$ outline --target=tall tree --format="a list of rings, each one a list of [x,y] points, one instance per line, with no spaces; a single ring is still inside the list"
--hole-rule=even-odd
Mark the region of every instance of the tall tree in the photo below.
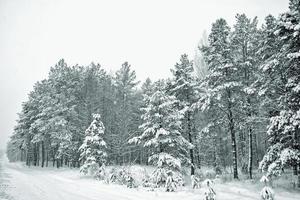
[[[266,80],[263,88],[268,88],[272,89],[270,94],[275,94],[269,97],[278,97],[277,111],[271,116],[268,131],[270,146],[261,163],[261,168],[267,170],[269,175],[277,175],[281,173],[281,169],[287,166],[294,166],[294,175],[298,175],[298,185],[300,188],[300,173],[297,171],[300,163],[300,138],[299,133],[300,117],[300,91],[299,87],[300,81],[300,39],[299,35],[300,27],[300,0],[290,0],[289,11],[280,15],[279,19],[275,27],[275,34],[278,38],[276,41],[277,51],[267,59],[265,61],[262,67],[265,73]],[[267,85],[272,81],[273,85]]]
[[[214,107],[218,109],[225,117],[228,130],[231,137],[232,150],[232,154],[234,174],[234,178],[237,179],[238,177],[237,153],[236,134],[235,119],[236,121],[236,110],[239,107],[237,98],[240,88],[240,84],[237,72],[237,69],[233,62],[232,52],[230,46],[230,41],[229,37],[230,33],[230,28],[227,23],[224,19],[218,19],[212,26],[211,32],[209,36],[209,45],[202,48],[209,70],[209,74],[203,84],[206,89],[207,95],[207,99],[203,100],[203,109],[209,109],[210,107]]]
[[[190,143],[193,144],[195,137],[193,133],[194,115],[194,111],[192,106],[196,101],[196,97],[197,97],[196,93],[197,91],[194,71],[193,64],[188,58],[189,57],[185,54],[181,56],[179,63],[176,63],[175,68],[170,70],[173,74],[173,78],[170,84],[170,93],[176,97],[179,101],[179,109],[184,113],[184,117],[182,120],[182,129],[184,130],[184,134]],[[191,169],[191,175],[194,175],[195,171],[194,154],[194,150],[190,149]]]
[[[256,96],[257,96],[254,84],[257,78],[258,67],[257,66],[258,60],[256,56],[256,52],[258,51],[258,40],[257,19],[255,18],[252,20],[248,18],[245,14],[236,14],[236,23],[231,37],[235,62],[235,66],[237,67],[237,72],[240,78],[240,81],[242,85],[241,92],[242,103],[240,119],[242,126],[246,131],[242,129],[239,130],[239,137],[240,151],[241,155],[240,160],[242,167],[242,169],[246,169],[247,164],[248,168],[249,178],[252,179],[253,153],[253,137],[255,129],[255,119],[257,111],[256,109],[258,104]],[[248,165],[246,158],[246,133],[248,136]]]
[[[115,140],[115,138],[111,138],[114,140],[112,142],[115,149],[114,151],[116,154],[116,162],[119,164],[129,161],[130,163],[132,156],[131,147],[126,143],[123,142],[128,140],[131,136],[137,129],[139,125],[135,121],[137,117],[136,114],[139,113],[139,102],[138,102],[140,98],[136,96],[137,92],[136,87],[139,82],[136,79],[136,73],[127,62],[122,64],[121,68],[116,72],[114,80],[115,88],[116,99],[116,103],[115,107],[117,115],[116,114],[117,128],[116,132],[114,133],[119,140]]]
[[[181,171],[181,163],[189,163],[189,159],[187,156],[187,150],[193,146],[181,135],[181,120],[183,116],[181,112],[177,108],[179,103],[174,96],[167,95],[163,88],[162,82],[158,82],[154,93],[150,96],[145,96],[144,100],[147,106],[148,107],[144,108],[145,112],[142,116],[143,124],[139,127],[142,131],[141,135],[133,138],[128,142],[133,143],[142,143],[144,148],[151,148],[151,154],[149,157],[149,162],[153,163],[157,167],[156,171],[165,171],[169,170],[174,171]]]

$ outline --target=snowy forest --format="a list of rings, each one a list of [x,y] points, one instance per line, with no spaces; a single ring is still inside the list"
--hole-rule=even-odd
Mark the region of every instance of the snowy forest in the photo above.
[[[23,104],[13,133],[7,146],[7,155],[10,162],[20,161],[31,167],[33,166],[77,169],[82,174],[91,175],[97,179],[113,182],[124,175],[127,186],[132,187],[137,183],[127,170],[122,172],[111,170],[108,175],[107,168],[136,165],[153,167],[153,171],[141,184],[145,187],[164,187],[168,191],[176,190],[174,185],[185,185],[183,176],[188,176],[194,188],[206,178],[208,188],[215,177],[231,180],[258,180],[262,177],[262,182],[276,179],[284,174],[289,174],[290,179],[295,180],[294,187],[300,187],[300,0],[290,0],[288,11],[277,16],[268,15],[262,23],[256,18],[250,18],[244,14],[236,14],[234,23],[232,27],[222,18],[216,20],[199,44],[196,56],[184,54],[170,68],[172,76],[167,79],[138,81],[134,67],[129,62],[124,62],[116,72],[107,72],[100,64],[92,63],[87,66],[76,65],[70,66],[63,58],[51,68],[47,78],[36,83]],[[208,174],[204,169],[210,169]]]

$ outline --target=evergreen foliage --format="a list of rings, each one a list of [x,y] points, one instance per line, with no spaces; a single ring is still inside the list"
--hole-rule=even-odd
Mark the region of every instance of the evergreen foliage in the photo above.
[[[86,174],[90,171],[94,171],[94,172],[99,169],[99,167],[106,163],[107,156],[107,152],[106,154],[105,150],[107,147],[106,143],[103,138],[105,130],[105,128],[102,122],[101,123],[101,118],[100,114],[93,114],[93,120],[90,125],[85,132],[85,137],[82,145],[80,146],[79,151],[81,152],[80,156],[80,160],[84,160],[84,164],[81,166],[80,171],[85,174]]]

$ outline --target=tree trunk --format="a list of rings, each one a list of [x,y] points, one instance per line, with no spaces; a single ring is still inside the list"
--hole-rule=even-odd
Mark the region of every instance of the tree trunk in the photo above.
[[[42,156],[41,160],[42,159],[41,167],[44,167],[45,159],[45,152],[44,141],[42,141],[41,145],[42,151],[42,153],[41,158]]]
[[[33,162],[34,166],[37,166],[37,144],[35,142],[33,149],[34,164]]]
[[[26,153],[25,157],[26,155],[26,165],[29,166],[30,166],[30,147],[27,147]]]
[[[193,143],[191,129],[191,114],[188,110],[187,115],[187,123],[188,127],[187,127],[189,141],[192,145]],[[191,166],[191,175],[194,175],[195,173],[194,157],[194,153],[193,149],[190,149],[189,152],[190,152]]]
[[[233,165],[233,167],[234,179],[238,179],[238,175],[237,158],[237,152],[236,139],[234,129],[234,123],[232,110],[231,99],[231,91],[229,90],[227,91],[228,95],[228,114],[229,126],[230,136],[231,134],[232,147]]]
[[[24,157],[24,150],[21,150],[21,161],[22,163],[24,159],[23,155]]]
[[[232,147],[233,161],[234,179],[238,179],[238,174],[237,159],[237,153],[236,140],[234,130],[234,126],[232,125],[233,121],[233,119],[230,126],[230,131],[232,143]]]
[[[63,157],[62,155],[61,157],[60,166],[63,167],[64,166]]]
[[[196,159],[197,162],[197,166],[200,170],[201,166],[201,161],[199,147],[197,143],[195,146],[196,152],[195,150],[196,156],[197,161]]]
[[[299,165],[295,164],[293,166],[293,175],[298,175],[298,166]]]
[[[40,158],[40,147],[39,143],[35,144],[37,145],[37,166],[39,166]]]
[[[49,157],[49,152],[47,147],[46,160],[46,167],[48,167]]]
[[[248,135],[249,137],[249,157],[248,168],[249,178],[251,179],[253,178],[252,175],[253,158],[253,149],[252,134],[252,128],[250,128],[249,131]]]
[[[55,153],[53,149],[52,152],[53,154],[52,155],[53,167],[55,167]]]
[[[58,169],[60,166],[60,159],[58,157],[56,160],[56,165]]]
[[[195,141],[195,152],[194,150],[195,154],[195,162],[198,168],[200,169],[201,167],[201,161],[200,156],[199,143],[197,141],[197,137],[194,135],[193,141]],[[196,133],[197,132],[195,123],[193,123],[193,130],[192,128],[193,133]]]
[[[257,137],[256,133],[253,133],[253,140],[254,144],[253,153],[254,151],[253,155],[255,155],[255,160],[256,158],[255,165],[256,166],[260,165],[259,164],[259,157],[258,148]]]

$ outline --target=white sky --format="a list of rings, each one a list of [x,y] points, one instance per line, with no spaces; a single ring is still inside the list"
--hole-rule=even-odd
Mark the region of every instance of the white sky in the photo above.
[[[236,13],[245,13],[249,17],[258,16],[261,22],[268,13],[276,15],[287,10],[288,6],[288,0],[160,0],[113,0],[101,1],[83,0],[79,1],[73,0],[0,0],[0,138],[0,149],[5,146],[8,136],[12,133],[17,114],[21,109],[21,103],[27,99],[27,95],[36,81],[46,78],[49,68],[55,64],[60,58],[64,58],[68,64],[77,64],[87,65],[93,61],[100,64],[109,71],[114,71],[119,68],[124,61],[128,61],[136,71],[139,80],[144,80],[147,76],[154,79],[164,78],[170,75],[169,69],[177,62],[181,54],[188,53],[192,59],[194,52],[204,30],[209,30],[212,22],[221,17],[225,18],[231,26],[234,22]]]

